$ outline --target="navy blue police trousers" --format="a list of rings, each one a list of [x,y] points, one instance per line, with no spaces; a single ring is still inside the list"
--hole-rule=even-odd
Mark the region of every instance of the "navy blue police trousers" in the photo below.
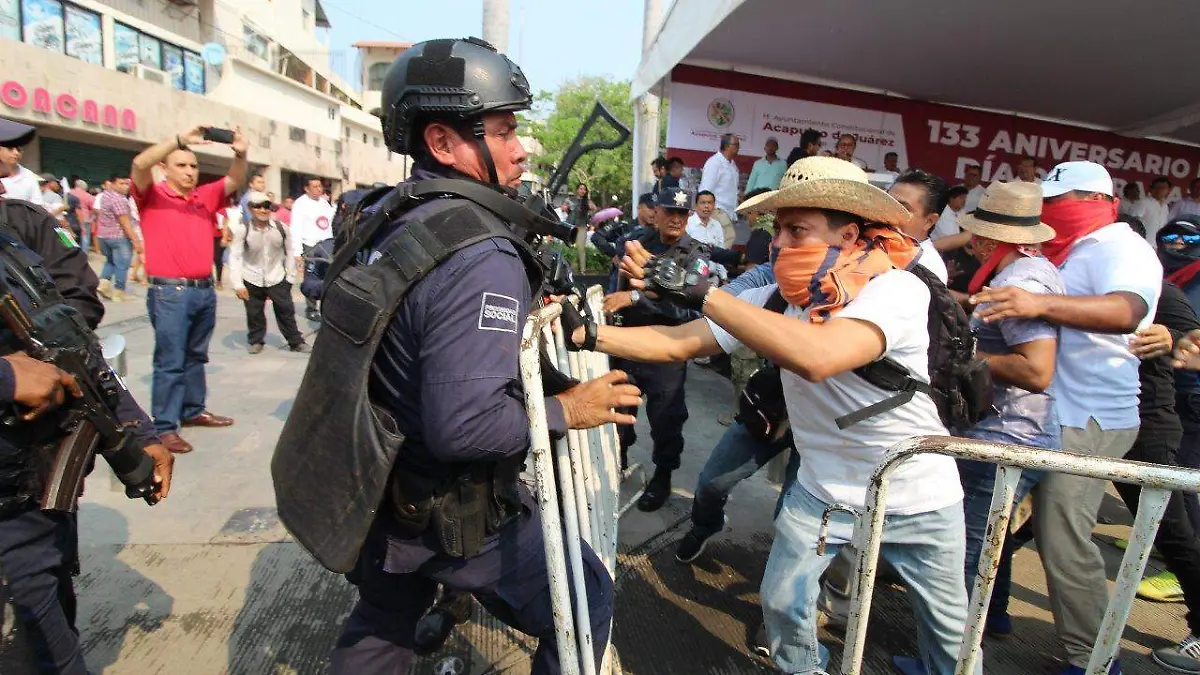
[[[509,626],[540,640],[532,660],[532,675],[557,675],[560,671],[540,517],[535,507],[490,539],[476,555],[468,558],[452,557],[419,545],[418,540],[398,540],[377,524],[359,556],[357,567],[347,576],[358,588],[360,598],[347,620],[333,653],[330,675],[405,675],[413,658],[414,633],[417,622],[433,602],[439,583],[450,589],[471,593],[486,610]],[[613,605],[612,580],[596,554],[581,541],[596,664],[599,664],[608,642]]]

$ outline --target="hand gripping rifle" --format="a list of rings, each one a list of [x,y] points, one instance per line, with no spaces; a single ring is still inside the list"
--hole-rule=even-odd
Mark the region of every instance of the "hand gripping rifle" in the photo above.
[[[59,412],[61,437],[53,456],[41,503],[43,509],[71,512],[75,510],[85,477],[97,452],[106,460],[119,480],[125,485],[127,498],[143,498],[150,504],[156,503],[158,487],[154,479],[154,461],[144,451],[131,430],[118,420],[114,412],[124,384],[103,358],[99,342],[77,310],[61,301],[51,281],[39,278],[40,265],[22,270],[5,254],[0,257],[0,267],[7,268],[0,275],[0,318],[16,343],[10,345],[38,360],[52,364],[75,378],[82,392],[82,397],[69,399]],[[27,311],[15,294],[10,279],[20,286],[33,310]],[[14,410],[3,419],[6,425],[20,424]],[[8,255],[14,248],[2,246]]]

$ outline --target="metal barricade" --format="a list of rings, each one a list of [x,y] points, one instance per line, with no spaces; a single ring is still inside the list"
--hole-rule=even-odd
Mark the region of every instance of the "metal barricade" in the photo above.
[[[905,460],[917,454],[932,453],[998,465],[987,528],[988,536],[981,554],[956,674],[971,675],[979,662],[985,613],[989,604],[1010,519],[1014,496],[1023,468],[1140,485],[1142,489],[1129,546],[1125,551],[1101,628],[1086,669],[1087,675],[1106,675],[1118,652],[1121,636],[1150,553],[1154,538],[1172,491],[1200,492],[1200,470],[1190,469],[954,437],[926,436],[913,438],[892,447],[874,473],[866,494],[865,511],[858,515],[853,541],[859,553],[851,594],[851,608],[841,668],[842,675],[860,675],[876,570],[883,536],[889,474]],[[831,505],[825,515],[835,510],[852,510],[840,505]]]
[[[613,423],[586,430],[570,430],[566,438],[551,442],[546,417],[540,358],[543,351],[560,371],[582,381],[603,376],[609,370],[608,357],[600,353],[567,351],[559,317],[562,307],[553,303],[531,314],[522,333],[520,364],[531,431],[531,454],[538,501],[542,514],[543,532],[559,656],[564,675],[607,675],[613,671],[610,647],[602,664],[595,665],[590,613],[586,596],[581,541],[588,543],[613,577],[616,565],[622,474],[618,462],[619,443]],[[596,318],[602,321],[602,290],[597,286],[588,290],[586,299]],[[570,587],[577,590],[572,600]]]

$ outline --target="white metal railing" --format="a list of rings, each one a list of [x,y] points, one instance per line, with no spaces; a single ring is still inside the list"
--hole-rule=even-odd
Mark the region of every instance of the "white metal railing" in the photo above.
[[[634,472],[622,472],[618,462],[619,442],[615,426],[610,423],[594,429],[570,430],[566,438],[551,442],[546,419],[540,357],[543,351],[560,371],[582,381],[598,378],[609,371],[608,356],[596,352],[567,350],[560,321],[561,307],[553,303],[531,314],[522,333],[520,364],[531,431],[531,455],[542,522],[558,652],[563,675],[607,675],[613,671],[610,647],[598,671],[595,665],[591,621],[585,583],[581,541],[591,547],[612,577],[615,572],[620,515],[629,507],[620,503],[622,481]],[[601,287],[589,288],[585,299],[597,321],[603,320]],[[571,586],[576,592],[572,603]]]
[[[969,439],[940,436],[915,437],[892,447],[875,471],[866,494],[865,510],[858,517],[853,541],[859,553],[851,594],[851,608],[841,668],[842,675],[860,675],[879,553],[883,535],[889,474],[908,458],[918,454],[933,453],[998,465],[985,540],[970,602],[970,610],[955,674],[961,675],[974,673],[980,658],[984,616],[989,603],[1009,523],[1014,495],[1023,469],[1063,473],[1109,481],[1135,484],[1142,487],[1133,530],[1116,578],[1116,584],[1102,622],[1100,632],[1086,668],[1086,675],[1106,675],[1118,652],[1120,640],[1160,522],[1172,491],[1200,492],[1200,470],[1161,465]],[[830,505],[825,516],[836,510],[853,510],[841,505]]]

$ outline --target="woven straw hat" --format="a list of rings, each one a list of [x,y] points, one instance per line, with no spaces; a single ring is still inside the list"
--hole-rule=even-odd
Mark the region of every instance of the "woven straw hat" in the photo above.
[[[963,229],[977,235],[998,241],[1015,244],[1037,244],[1053,239],[1056,233],[1053,229],[1040,221],[1043,195],[1041,188],[1037,184],[1020,182],[1000,183],[994,182],[987,188],[976,209],[961,217],[959,223]]]
[[[912,217],[905,207],[884,191],[870,184],[866,173],[856,165],[834,157],[811,156],[797,160],[786,171],[777,190],[764,193],[743,202],[737,210],[741,212],[752,210],[776,210],[782,208],[823,208],[846,212],[860,216],[870,222],[902,227]]]

